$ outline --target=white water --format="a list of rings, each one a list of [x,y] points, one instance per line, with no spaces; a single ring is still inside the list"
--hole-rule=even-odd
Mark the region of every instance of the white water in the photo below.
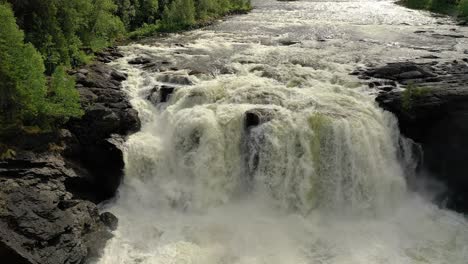
[[[408,11],[389,2],[310,2],[280,3],[268,0],[256,3],[258,7],[251,14],[233,18],[212,28],[152,41],[148,44],[122,47],[128,56],[115,64],[130,75],[124,85],[143,121],[142,131],[130,137],[125,147],[126,177],[117,199],[106,207],[121,219],[115,236],[108,244],[99,264],[132,263],[159,264],[365,264],[402,263],[466,264],[468,259],[468,223],[461,216],[438,208],[407,190],[404,178],[413,163],[407,140],[400,138],[394,117],[376,107],[372,94],[348,73],[366,63],[425,55],[427,45],[444,46],[443,54],[448,58],[459,52],[463,42],[443,42],[429,38],[418,42],[410,33],[419,27],[430,28],[440,21],[423,13]],[[152,88],[169,79],[165,75],[188,77],[194,85],[179,85],[168,103],[153,104],[146,99]],[[128,59],[144,53],[177,68],[162,73],[127,64]],[[245,128],[245,113],[252,110],[263,113],[266,122],[251,128]],[[291,46],[278,45],[285,40],[301,41]],[[397,30],[401,21],[413,23]],[[394,39],[403,39],[406,43],[395,43]],[[450,26],[436,26],[447,31]],[[319,39],[325,36],[328,40],[324,43]],[[399,16],[390,20],[388,14]],[[188,76],[190,70],[199,73]]]

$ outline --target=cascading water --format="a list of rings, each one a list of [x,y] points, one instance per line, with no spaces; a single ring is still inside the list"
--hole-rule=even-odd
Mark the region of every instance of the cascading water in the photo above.
[[[414,48],[419,43],[407,36],[405,44],[390,41],[405,34],[392,28],[399,27],[388,15],[398,13],[399,23],[412,23],[406,33],[417,27],[432,27],[436,22],[435,18],[398,7],[389,2],[302,2],[284,3],[269,0],[259,2],[252,14],[233,18],[211,28],[149,41],[153,45],[134,45],[121,48],[128,55],[114,64],[130,76],[124,85],[143,122],[142,131],[129,138],[125,146],[126,177],[116,200],[105,207],[120,218],[119,226],[98,263],[212,264],[387,263],[429,263],[466,264],[468,257],[468,225],[463,217],[440,209],[407,190],[404,177],[412,163],[409,142],[400,137],[394,117],[378,108],[370,95],[349,72],[366,63],[427,54],[427,50]],[[142,66],[129,65],[126,61],[142,54],[152,58],[156,63]],[[455,48],[444,51],[445,57],[455,56],[459,43],[437,43]],[[420,40],[425,45],[437,39]],[[363,32],[365,27],[374,34]],[[369,34],[377,39],[366,39]]]

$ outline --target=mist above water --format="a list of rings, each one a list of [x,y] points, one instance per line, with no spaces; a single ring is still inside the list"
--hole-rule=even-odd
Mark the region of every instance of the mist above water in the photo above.
[[[377,107],[372,94],[350,72],[367,64],[428,55],[427,46],[438,45],[447,58],[455,57],[465,43],[461,40],[415,39],[412,32],[421,27],[448,30],[454,25],[436,26],[441,21],[424,13],[409,11],[385,1],[351,2],[324,2],[302,1],[286,3],[260,0],[251,14],[231,18],[210,28],[148,41],[143,44],[121,47],[127,56],[114,64],[130,76],[124,85],[143,122],[142,131],[129,138],[125,145],[126,177],[116,200],[105,207],[120,218],[119,226],[99,263],[218,264],[371,263],[430,263],[465,264],[468,257],[468,224],[461,216],[441,209],[408,190],[405,179],[414,164],[410,142],[400,136],[395,118]],[[129,65],[127,61],[142,54],[164,64],[151,67]],[[162,91],[168,87],[171,92],[167,98]]]

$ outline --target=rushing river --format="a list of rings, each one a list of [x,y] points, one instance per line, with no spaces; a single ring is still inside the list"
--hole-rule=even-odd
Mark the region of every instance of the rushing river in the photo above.
[[[364,264],[468,264],[468,222],[461,216],[439,208],[407,189],[405,177],[410,176],[415,165],[411,143],[400,136],[395,117],[377,107],[371,90],[350,73],[359,67],[435,55],[448,59],[457,58],[467,46],[466,38],[439,37],[454,31],[468,36],[468,30],[456,26],[448,18],[433,17],[429,13],[405,9],[388,1],[367,1],[329,2],[313,1],[279,2],[272,0],[258,0],[250,14],[233,17],[205,29],[146,40],[141,44],[122,47],[126,57],[113,64],[130,76],[124,85],[142,120],[142,131],[129,138],[125,145],[126,176],[117,198],[104,207],[121,219],[114,238],[108,243],[100,264]],[[150,57],[155,63],[144,66],[127,64],[129,60],[140,56]]]

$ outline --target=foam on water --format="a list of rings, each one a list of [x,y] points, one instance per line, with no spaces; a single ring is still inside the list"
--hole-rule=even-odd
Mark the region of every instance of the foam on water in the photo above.
[[[399,14],[406,20],[429,26],[437,21],[425,14],[407,11],[388,2],[317,2],[303,1],[290,4],[266,1],[257,3],[258,7],[252,14],[231,19],[214,27],[152,41],[151,45],[134,45],[121,48],[128,55],[114,64],[130,76],[123,84],[142,120],[142,131],[129,138],[125,145],[126,175],[117,199],[104,207],[119,217],[119,225],[98,264],[126,263],[167,264],[301,264],[324,263],[337,264],[430,263],[465,264],[468,257],[468,224],[461,216],[438,208],[407,189],[404,178],[413,164],[410,142],[399,135],[395,118],[377,107],[372,96],[349,72],[369,61],[379,62],[382,54],[406,56],[408,46],[415,45],[409,37],[403,45],[381,45],[392,36],[375,34],[376,41],[364,41],[361,47],[357,44],[363,25],[383,23],[386,28],[396,20],[385,17],[388,13]],[[312,30],[328,24],[325,18],[340,21],[343,27],[336,25],[328,31],[348,31],[356,35],[331,39],[328,48],[316,40],[324,31],[306,37],[300,32],[284,32],[288,23],[304,24]],[[144,54],[170,65],[150,68],[128,65],[127,60]],[[163,85],[171,85],[175,90],[168,102],[156,103],[147,98]],[[367,10],[362,17],[351,14],[364,5],[375,12],[371,16]],[[250,32],[263,33],[254,35],[231,26],[254,25]],[[259,119],[251,126],[246,126],[249,112]],[[455,48],[444,53],[450,57],[460,43],[445,44]],[[285,39],[301,42],[288,46],[280,45]],[[410,56],[418,56],[428,51],[418,49]],[[285,12],[267,12],[280,9]],[[377,25],[374,31],[381,32]]]

